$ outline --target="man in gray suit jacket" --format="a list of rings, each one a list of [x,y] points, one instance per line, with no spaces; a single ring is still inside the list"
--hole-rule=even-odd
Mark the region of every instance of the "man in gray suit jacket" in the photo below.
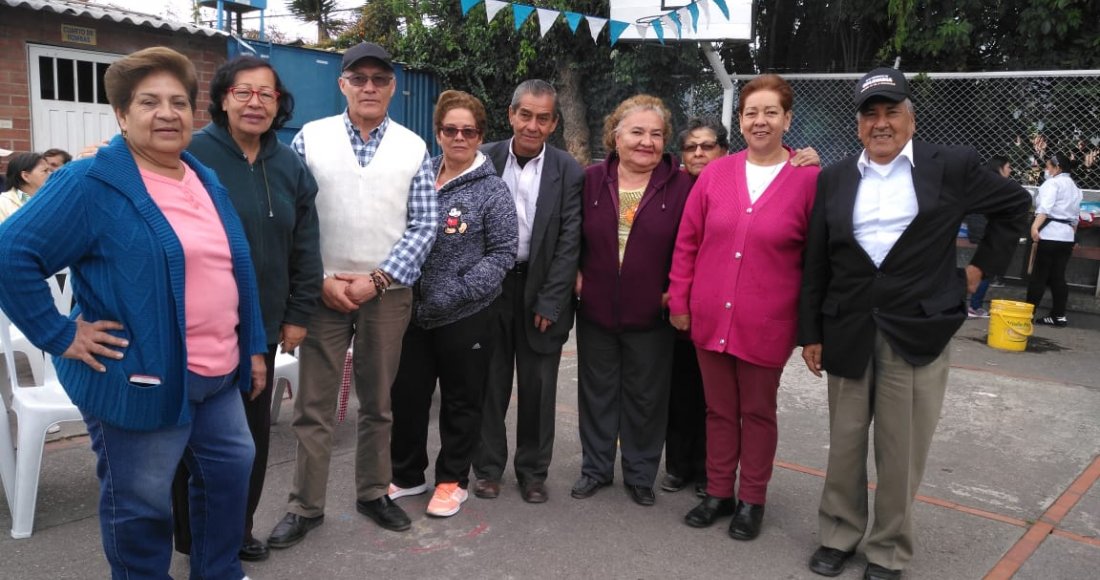
[[[508,453],[504,421],[511,396],[514,370],[518,377],[516,438],[514,468],[524,501],[540,504],[548,499],[545,483],[553,449],[557,377],[562,348],[575,321],[572,294],[580,252],[582,168],[569,154],[545,143],[557,126],[556,90],[543,80],[528,80],[516,87],[507,116],[515,132],[512,139],[486,144],[481,149],[490,158],[515,197],[519,230],[517,262],[506,277],[498,304],[501,326],[492,356],[486,389],[481,442],[473,463],[476,480],[474,494],[487,500],[498,496]]]

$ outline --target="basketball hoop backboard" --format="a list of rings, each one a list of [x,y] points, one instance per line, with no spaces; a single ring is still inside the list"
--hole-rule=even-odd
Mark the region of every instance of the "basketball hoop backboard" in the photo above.
[[[753,0],[724,0],[729,12],[728,20],[714,0],[610,0],[610,19],[628,23],[629,27],[619,36],[619,41],[656,41],[657,37],[650,24],[675,11],[679,12],[683,33],[677,38],[675,27],[666,20],[662,22],[665,42],[730,41],[751,41],[753,36]],[[693,29],[692,19],[687,7],[695,3],[698,10],[697,30]],[[644,25],[644,35],[639,33],[638,25]]]

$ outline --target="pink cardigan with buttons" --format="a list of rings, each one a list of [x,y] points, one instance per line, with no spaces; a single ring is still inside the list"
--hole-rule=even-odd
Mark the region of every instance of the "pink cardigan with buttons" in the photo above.
[[[674,315],[691,314],[691,338],[698,348],[726,353],[756,365],[775,368],[784,366],[795,345],[798,299],[801,281],[803,253],[820,168],[785,165],[757,201],[751,204],[745,174],[746,150],[710,163],[702,173],[691,192],[680,223],[670,275],[670,313]]]

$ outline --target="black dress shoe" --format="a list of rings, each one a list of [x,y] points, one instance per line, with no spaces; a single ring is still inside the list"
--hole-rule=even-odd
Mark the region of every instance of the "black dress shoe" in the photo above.
[[[501,487],[499,480],[477,479],[474,486],[474,495],[479,498],[486,499],[494,499],[499,496]]]
[[[690,511],[685,517],[685,523],[691,527],[700,528],[710,527],[719,517],[731,515],[734,511],[734,502],[732,498],[720,498],[707,496],[702,502]]]
[[[601,488],[610,484],[610,482],[602,482],[588,476],[582,475],[573,486],[571,490],[571,497],[578,499],[583,499],[591,497]]]
[[[742,501],[738,501],[729,528],[729,534],[731,538],[743,541],[747,541],[756,538],[760,531],[765,509],[764,504],[750,504]]]
[[[525,502],[534,504],[545,503],[548,499],[548,493],[543,481],[533,481],[533,482],[520,484],[522,498]]]
[[[902,575],[902,571],[889,569],[876,564],[868,563],[863,576],[864,580],[899,580]]]
[[[707,497],[707,482],[705,478],[701,478],[696,481],[694,487],[694,492],[696,496],[702,499]]]
[[[646,506],[653,506],[655,503],[655,496],[652,488],[644,485],[637,485],[625,484],[626,487],[633,501],[639,505]]]
[[[670,492],[677,492],[683,489],[688,483],[686,479],[671,473],[667,473],[661,482],[660,487],[663,491]]]
[[[392,531],[405,531],[411,528],[411,521],[403,509],[396,504],[387,496],[383,496],[377,499],[370,501],[357,500],[356,505],[357,511],[375,521],[379,526]]]
[[[322,524],[324,520],[324,515],[310,518],[291,513],[287,513],[284,517],[274,528],[268,540],[268,547],[275,549],[281,549],[290,547],[300,542],[308,532]]]
[[[239,551],[239,559],[243,561],[249,561],[251,562],[267,560],[270,554],[268,547],[261,541],[255,538],[251,537],[245,540]]]
[[[809,565],[809,569],[813,572],[820,575],[832,577],[838,575],[842,572],[847,561],[854,555],[854,551],[846,551],[822,546],[817,549],[812,556]]]

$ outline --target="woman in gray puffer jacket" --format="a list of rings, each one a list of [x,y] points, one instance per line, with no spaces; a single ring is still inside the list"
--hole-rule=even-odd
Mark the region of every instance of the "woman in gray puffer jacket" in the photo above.
[[[393,480],[388,493],[392,499],[426,492],[427,434],[432,396],[438,379],[441,399],[439,423],[441,449],[435,463],[436,490],[427,508],[428,515],[440,517],[455,515],[467,497],[468,475],[480,430],[483,390],[490,358],[491,334],[495,324],[494,300],[499,296],[504,275],[514,265],[517,248],[517,220],[514,200],[505,183],[497,176],[492,162],[478,150],[486,124],[485,108],[475,97],[460,91],[446,91],[439,96],[434,115],[436,135],[444,154],[434,160],[440,214],[436,240],[414,288],[413,319],[404,335],[400,365],[392,390],[393,426],[391,444]]]

